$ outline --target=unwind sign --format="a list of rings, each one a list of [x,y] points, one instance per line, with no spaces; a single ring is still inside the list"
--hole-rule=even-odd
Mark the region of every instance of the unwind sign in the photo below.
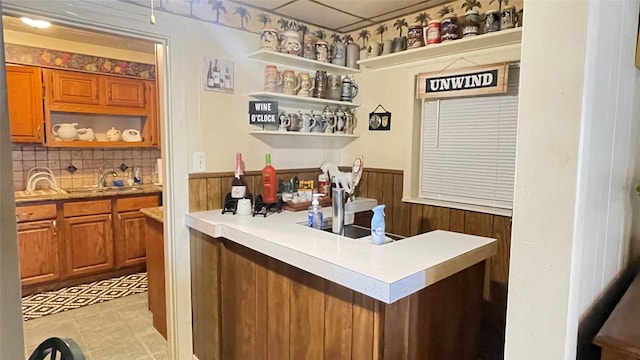
[[[422,73],[417,76],[417,98],[439,98],[469,96],[502,93],[506,92],[508,80],[508,64],[494,65],[460,69],[444,72],[440,72]]]

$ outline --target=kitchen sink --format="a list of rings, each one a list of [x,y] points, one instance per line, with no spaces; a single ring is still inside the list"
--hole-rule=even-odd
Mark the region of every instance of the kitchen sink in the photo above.
[[[354,239],[359,239],[371,236],[371,230],[370,228],[357,225],[354,224],[344,225],[343,236]],[[332,233],[332,218],[324,218],[322,229],[317,229],[327,232]],[[399,240],[404,239],[404,237],[396,234],[385,233],[386,239],[387,237],[387,242],[391,242]],[[308,226],[308,222],[299,222],[300,225]]]
[[[133,191],[138,189],[138,187],[106,187],[102,188],[94,187],[82,187],[80,188],[74,188],[66,189],[64,190],[68,193],[99,193],[109,191],[116,191],[120,192]]]

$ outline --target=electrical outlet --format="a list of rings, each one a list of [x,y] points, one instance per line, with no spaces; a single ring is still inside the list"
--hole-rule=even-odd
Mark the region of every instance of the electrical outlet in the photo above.
[[[195,152],[194,155],[194,171],[197,172],[205,172],[206,170],[206,153],[202,152]]]

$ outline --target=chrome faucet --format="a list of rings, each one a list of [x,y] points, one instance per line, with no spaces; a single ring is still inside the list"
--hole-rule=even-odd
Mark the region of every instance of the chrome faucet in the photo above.
[[[107,176],[112,175],[113,177],[117,177],[117,173],[113,170],[105,172],[101,167],[98,171],[97,176],[97,184],[98,188],[103,188],[105,187],[104,183],[106,179]]]

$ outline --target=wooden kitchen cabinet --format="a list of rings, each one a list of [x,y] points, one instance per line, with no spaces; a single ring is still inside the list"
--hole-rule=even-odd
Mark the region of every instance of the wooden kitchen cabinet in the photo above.
[[[60,279],[61,275],[60,250],[56,220],[56,204],[44,204],[42,205],[17,207],[16,210],[18,250],[20,259],[20,269],[22,285],[31,285]]]
[[[116,208],[118,220],[116,226],[116,267],[118,268],[140,264],[146,263],[146,248],[147,234],[145,230],[145,216],[138,211],[142,208],[155,207],[159,205],[159,200],[156,194],[151,196],[144,196],[124,198],[120,198],[116,200]]]
[[[50,103],[97,105],[100,103],[99,96],[99,77],[95,75],[77,72],[66,71],[44,70],[50,74],[51,83],[49,87],[50,93]]]
[[[6,73],[10,130],[12,142],[23,143],[41,143],[44,139],[44,125],[43,110],[42,87],[42,80],[40,68],[35,67],[14,65],[6,64]]]
[[[111,200],[94,200],[90,201],[63,203],[63,212],[64,216],[63,225],[66,263],[65,276],[75,276],[103,272],[114,268],[114,244],[112,232]]]
[[[143,81],[131,79],[110,77],[105,77],[106,97],[106,106],[116,106],[136,108],[145,108],[146,104],[145,97],[145,82]]]

